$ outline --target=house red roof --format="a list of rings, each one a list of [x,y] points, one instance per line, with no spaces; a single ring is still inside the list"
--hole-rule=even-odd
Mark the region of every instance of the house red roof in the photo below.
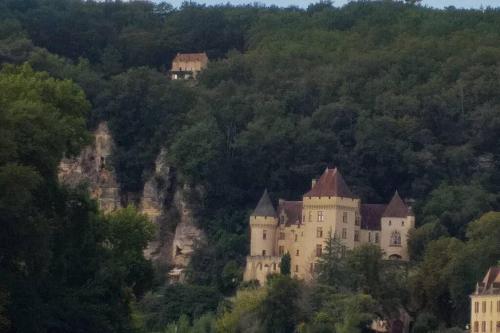
[[[315,197],[330,196],[351,198],[355,198],[337,168],[331,169],[327,168],[323,174],[309,192],[303,195],[306,197]]]
[[[282,200],[284,201],[280,201],[278,208],[278,214],[280,217],[285,214],[286,218],[286,225],[300,224],[302,221],[302,208],[303,206],[302,201],[286,201]]]
[[[397,191],[396,191],[394,195],[383,214],[382,217],[406,217],[412,214],[411,213],[411,212],[407,205],[404,202],[399,195]]]
[[[483,280],[479,283],[477,285],[475,294],[496,294],[500,293],[500,267],[491,267],[488,271]]]
[[[177,53],[177,54],[173,61],[175,62],[177,61],[184,62],[199,61],[208,60],[208,58],[205,52],[201,53]]]
[[[383,214],[386,209],[387,205],[381,204],[362,204],[360,209],[361,217],[361,229],[370,230],[381,230],[381,218]]]

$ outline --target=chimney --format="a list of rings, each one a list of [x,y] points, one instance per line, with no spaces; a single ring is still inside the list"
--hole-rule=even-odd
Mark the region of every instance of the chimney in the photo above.
[[[317,181],[317,179],[312,179],[312,182],[311,189],[314,187]]]

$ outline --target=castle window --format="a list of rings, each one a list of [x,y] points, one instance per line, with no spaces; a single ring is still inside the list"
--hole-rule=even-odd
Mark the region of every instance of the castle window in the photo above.
[[[500,321],[497,321],[496,324],[496,331],[497,333],[500,332]]]
[[[320,257],[322,254],[322,246],[321,244],[317,244],[316,247],[316,257]]]
[[[359,231],[356,230],[354,234],[354,241],[358,242],[359,240]]]
[[[497,301],[497,312],[500,312],[500,301]]]
[[[484,321],[482,321],[481,327],[481,331],[484,332],[486,332],[486,322]]]
[[[389,220],[388,225],[391,226],[392,224],[391,220]]]
[[[359,214],[355,213],[355,225],[358,226],[360,225],[360,219]]]
[[[371,242],[371,232],[368,232],[368,242]]]
[[[280,232],[279,235],[279,240],[285,240],[285,233],[284,232]]]
[[[323,236],[323,232],[322,227],[317,227],[317,238],[322,238]]]
[[[343,222],[346,223],[348,222],[348,214],[347,212],[343,212]]]
[[[273,263],[273,270],[276,271],[276,263]]]
[[[474,307],[475,314],[476,313],[480,312],[479,311],[479,302],[475,302]]]
[[[324,218],[323,213],[323,211],[318,211],[317,214],[317,221],[319,222],[323,222]]]
[[[297,265],[295,265],[295,272],[298,273],[299,271],[299,266]]]
[[[347,239],[347,230],[348,229],[344,228],[342,230],[342,239]]]
[[[482,312],[485,313],[486,313],[486,307],[487,309],[486,303],[484,300],[482,303]]]
[[[299,256],[300,254],[300,252],[297,248],[296,252],[296,256]]]
[[[401,246],[401,236],[399,232],[400,231],[393,231],[391,235],[390,244],[390,246]]]
[[[375,233],[375,243],[379,243],[380,239],[379,241],[379,233]]]
[[[280,256],[284,255],[284,246],[279,246],[278,251],[279,256]]]
[[[267,239],[267,231],[265,230],[263,230],[263,237],[262,235],[264,241],[265,240]]]
[[[266,256],[266,250],[262,250],[262,256]]]
[[[296,243],[298,240],[298,234],[295,234],[295,238],[294,239]]]

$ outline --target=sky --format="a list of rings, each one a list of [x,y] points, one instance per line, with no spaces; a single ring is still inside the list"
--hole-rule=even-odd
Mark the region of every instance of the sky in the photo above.
[[[423,0],[422,3],[427,6],[438,8],[443,8],[449,6],[454,6],[458,8],[480,8],[481,6],[486,7],[500,7],[500,0]],[[311,3],[317,2],[318,1],[302,0],[256,0],[258,1],[250,0],[195,0],[195,2],[202,3],[209,5],[224,3],[240,4],[253,3],[255,2],[262,3],[269,5],[288,6],[293,5],[301,7],[306,7]],[[169,0],[165,1],[175,6],[179,6],[184,0]],[[345,4],[350,0],[333,0],[334,4],[338,6]]]

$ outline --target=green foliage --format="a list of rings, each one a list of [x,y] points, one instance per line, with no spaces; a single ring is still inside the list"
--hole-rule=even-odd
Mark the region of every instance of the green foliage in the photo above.
[[[267,294],[267,290],[264,288],[249,288],[237,291],[236,295],[231,299],[228,307],[224,309],[217,319],[216,324],[216,331],[220,333],[230,333],[240,331],[250,331],[261,328],[257,314]]]
[[[179,325],[183,323],[179,320],[183,315],[188,317],[188,325],[189,319],[193,320],[208,312],[215,312],[221,297],[220,293],[214,288],[209,287],[184,284],[177,284],[164,286],[157,292],[148,294],[141,302],[141,306],[146,314],[145,321],[146,328],[153,331],[165,328],[168,324]],[[180,323],[175,324],[178,320]]]
[[[287,252],[281,257],[280,266],[280,272],[281,274],[286,276],[290,276],[291,272],[291,258],[289,253]]]
[[[463,242],[453,238],[443,238],[430,242],[426,250],[421,263],[419,263],[411,279],[412,300],[417,306],[417,311],[425,310],[431,312],[441,322],[445,323],[448,327],[456,325],[460,327],[464,326],[470,310],[468,296],[473,290],[477,281],[481,279],[489,267],[496,264],[500,255],[500,248],[497,240],[500,235],[500,212],[489,212],[471,223],[467,229],[467,241]],[[435,267],[440,267],[439,271]]]
[[[113,154],[114,164],[122,190],[127,191],[140,191],[160,149],[161,145],[168,143],[174,132],[170,130],[181,125],[183,115],[191,105],[193,101],[193,95],[188,89],[171,81],[164,75],[148,68],[136,68],[111,78],[108,95],[100,98],[108,101],[104,109],[104,117],[108,119],[116,146]]]
[[[259,317],[262,321],[262,325],[266,332],[292,332],[302,317],[299,305],[300,289],[300,282],[285,275],[278,275],[270,281],[267,294],[259,310]]]
[[[408,249],[410,256],[413,260],[420,260],[424,253],[428,245],[431,241],[439,239],[440,237],[444,237],[448,236],[448,234],[445,227],[438,222],[429,222],[420,227],[416,229],[410,230],[409,237],[408,245]]]
[[[109,248],[121,270],[125,272],[126,276],[126,282],[133,287],[134,295],[141,296],[152,287],[153,277],[154,274],[152,265],[150,261],[145,259],[143,253],[149,243],[153,238],[155,231],[155,226],[145,215],[139,214],[133,206],[130,205],[123,209],[113,212],[106,216],[106,220],[108,229],[108,236],[107,240],[111,246]]]

